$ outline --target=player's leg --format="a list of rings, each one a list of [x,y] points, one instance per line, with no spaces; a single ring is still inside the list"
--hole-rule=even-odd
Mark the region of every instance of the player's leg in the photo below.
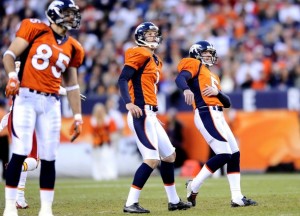
[[[17,209],[25,209],[29,207],[25,199],[25,188],[27,177],[27,171],[22,171],[20,177],[20,179],[18,185],[17,192],[16,205]]]
[[[244,195],[242,195],[240,182],[241,177],[240,172],[240,153],[238,145],[234,136],[231,130],[228,125],[225,121],[225,118],[224,121],[224,127],[227,133],[228,141],[231,149],[233,153],[230,160],[228,161],[227,166],[227,178],[230,186],[231,196],[231,206],[234,207],[244,206],[257,205],[257,203],[251,199],[247,199]]]
[[[4,134],[3,136],[0,136],[0,159],[2,162],[2,178],[1,176],[0,179],[1,182],[1,178],[4,180],[6,179],[6,167],[8,163],[9,159],[9,136],[11,135],[10,132],[8,124],[10,113],[10,112],[5,115],[4,115],[0,121],[0,132],[2,132],[7,126],[8,130],[8,134]]]
[[[32,171],[36,169],[38,166],[38,159],[31,157],[27,157],[24,162],[22,168],[22,170],[18,186],[17,196],[16,207],[20,209],[24,209],[28,208],[28,205],[25,198],[25,191],[27,176],[28,171]]]
[[[158,144],[159,152],[161,159],[160,171],[164,186],[168,199],[168,208],[170,211],[179,210],[183,210],[187,209],[191,207],[191,203],[188,203],[181,201],[178,195],[176,190],[175,183],[174,164],[176,157],[175,149],[171,143],[169,138],[167,134],[162,126],[156,117],[154,115],[156,133],[158,138]]]
[[[127,119],[129,127],[135,135],[138,148],[143,158],[143,162],[137,170],[134,176],[132,185],[130,189],[126,203],[123,210],[124,212],[133,213],[149,213],[150,211],[141,207],[138,203],[141,191],[150,176],[152,172],[157,166],[159,162],[159,154],[157,148],[157,138],[154,126],[154,121],[150,118],[146,117],[147,114],[143,110],[143,116],[139,118],[133,118],[129,111]]]
[[[1,182],[1,177],[4,181],[6,178],[6,166],[9,160],[9,140],[8,135],[4,135],[6,136],[0,136],[0,160],[2,163],[2,177],[1,175],[0,180]]]
[[[191,181],[187,182],[187,194],[188,200],[192,202],[193,206],[197,205],[196,204],[196,197],[200,188],[203,184],[206,179],[212,176],[214,172],[223,166],[230,160],[231,154],[231,150],[229,145],[227,141],[227,137],[221,121],[218,115],[220,115],[219,111],[208,112],[208,111],[199,112],[196,109],[194,118],[195,124],[198,129],[203,136],[206,141],[210,146],[216,155],[209,159],[202,168],[196,177]]]
[[[34,128],[36,118],[34,108],[32,101],[28,98],[23,97],[20,93],[20,96],[17,96],[14,102],[14,107],[10,115],[11,123],[10,125],[12,133],[11,132],[12,144],[12,156],[8,164],[6,171],[6,177],[5,200],[6,198],[4,215],[17,215],[17,210],[15,205],[16,201],[17,191],[17,186],[19,181],[23,163],[27,156],[30,152],[32,147],[32,135]]]
[[[54,198],[55,175],[55,164],[57,149],[60,142],[61,115],[60,110],[60,101],[55,99],[54,97],[44,97],[42,101],[44,106],[44,111],[37,116],[36,131],[36,135],[38,147],[38,153],[40,160],[41,165],[40,176],[40,193],[41,207],[39,212],[39,216],[47,215],[48,216],[52,215],[52,205]]]
[[[35,170],[38,166],[39,162],[37,161],[39,160],[37,154],[37,145],[36,136],[34,132],[33,137],[32,148],[31,152],[27,158],[25,160],[22,167],[22,170],[20,178],[18,185],[17,199],[16,203],[16,207],[20,209],[25,209],[29,207],[26,201],[25,196],[25,192],[27,176],[27,172]]]

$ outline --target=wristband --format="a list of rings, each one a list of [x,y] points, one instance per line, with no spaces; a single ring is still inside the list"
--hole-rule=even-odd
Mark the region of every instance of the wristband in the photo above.
[[[65,87],[66,91],[71,91],[77,89],[81,88],[80,87],[78,84],[76,85]]]
[[[4,52],[3,57],[6,55],[11,55],[9,56],[13,57],[14,61],[16,59],[16,55],[10,50],[8,50]]]
[[[78,113],[79,114],[75,114],[74,116],[74,120],[78,121],[82,121],[82,115]]]
[[[17,78],[17,73],[14,71],[8,73],[9,78]]]

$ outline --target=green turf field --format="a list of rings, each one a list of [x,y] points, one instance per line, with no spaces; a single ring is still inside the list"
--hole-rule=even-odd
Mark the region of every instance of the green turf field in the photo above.
[[[200,191],[197,200],[197,206],[189,210],[183,211],[168,212],[167,207],[167,201],[163,186],[159,177],[151,176],[144,189],[141,194],[140,204],[151,211],[150,215],[178,215],[193,216],[197,215],[230,216],[244,215],[279,216],[293,216],[300,215],[300,174],[272,174],[242,175],[242,188],[243,194],[257,201],[260,205],[254,207],[230,208],[230,194],[227,179],[223,177],[216,179],[208,179]],[[55,199],[53,207],[53,212],[55,216],[86,216],[109,215],[129,215],[122,212],[122,208],[126,199],[132,179],[131,178],[124,178],[114,181],[106,181],[98,182],[88,179],[67,179],[57,178],[56,185]],[[19,210],[19,216],[34,216],[38,214],[39,206],[38,179],[29,179],[27,184],[26,195],[30,208],[25,210]],[[186,179],[177,177],[176,183],[179,196],[184,200],[186,195],[185,184]],[[1,216],[4,208],[4,182],[0,182],[0,214]]]

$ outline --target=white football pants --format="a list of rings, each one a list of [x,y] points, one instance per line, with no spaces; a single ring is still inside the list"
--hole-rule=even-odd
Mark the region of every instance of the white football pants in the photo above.
[[[28,88],[20,88],[19,92],[14,101],[12,112],[12,152],[21,155],[29,155],[32,149],[33,137],[33,132],[36,131],[37,145],[39,158],[43,160],[52,161],[56,159],[57,149],[60,142],[61,116],[60,100],[52,96],[46,96],[30,92]]]

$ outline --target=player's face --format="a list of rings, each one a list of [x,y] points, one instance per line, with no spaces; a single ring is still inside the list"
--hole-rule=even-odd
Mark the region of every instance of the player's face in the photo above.
[[[156,31],[147,31],[145,34],[145,38],[147,42],[157,42],[156,39],[158,35],[158,32]]]
[[[212,63],[212,55],[210,51],[206,51],[202,52],[202,55],[201,55],[204,61],[208,63]]]
[[[64,18],[64,22],[68,23],[71,27],[72,26],[75,16],[75,12],[72,10],[71,9],[63,11]]]

